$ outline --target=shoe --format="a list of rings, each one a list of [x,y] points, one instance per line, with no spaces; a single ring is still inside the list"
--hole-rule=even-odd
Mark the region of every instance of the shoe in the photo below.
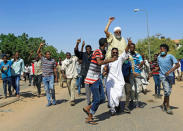
[[[120,111],[120,105],[117,107],[115,107],[116,112],[119,113]]]
[[[115,116],[116,114],[116,112],[112,112],[110,111],[111,116]]]
[[[53,100],[52,103],[54,105],[56,105],[56,100]]]
[[[166,112],[167,112],[167,114],[173,115],[173,112],[169,107]]]
[[[131,110],[127,107],[125,107],[124,110],[125,113],[131,113]]]
[[[31,84],[28,85],[31,86]]]
[[[45,106],[48,107],[52,105],[52,104],[50,102]]]
[[[75,104],[74,100],[73,102],[72,100],[70,103],[71,106],[74,106]]]

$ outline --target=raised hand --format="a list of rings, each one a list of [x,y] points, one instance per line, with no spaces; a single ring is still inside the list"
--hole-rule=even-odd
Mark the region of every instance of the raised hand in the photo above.
[[[81,43],[81,39],[80,37],[77,41],[77,44]]]
[[[83,41],[82,46],[83,48],[85,45],[85,41]]]
[[[128,40],[128,44],[131,44],[132,42],[131,37],[126,39]]]
[[[109,20],[111,22],[115,20],[115,17],[110,17]]]
[[[45,45],[44,44],[42,41],[40,44],[41,47]]]

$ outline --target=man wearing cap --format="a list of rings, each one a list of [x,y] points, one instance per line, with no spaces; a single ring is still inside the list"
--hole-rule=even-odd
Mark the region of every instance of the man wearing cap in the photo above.
[[[127,44],[126,43],[125,39],[121,36],[121,28],[119,27],[115,27],[114,30],[114,36],[112,33],[108,32],[109,27],[112,22],[112,20],[113,22],[115,18],[114,17],[110,17],[108,22],[107,26],[106,26],[104,31],[106,35],[108,44],[108,50],[107,48],[106,58],[110,58],[111,56],[111,52],[112,48],[118,48],[119,54],[119,55],[122,54],[122,53],[125,49]]]

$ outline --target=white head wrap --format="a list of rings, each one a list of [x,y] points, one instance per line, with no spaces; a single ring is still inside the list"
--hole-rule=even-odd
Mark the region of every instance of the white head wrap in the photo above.
[[[121,27],[115,27],[113,31],[116,32],[118,30],[122,31],[121,30]]]

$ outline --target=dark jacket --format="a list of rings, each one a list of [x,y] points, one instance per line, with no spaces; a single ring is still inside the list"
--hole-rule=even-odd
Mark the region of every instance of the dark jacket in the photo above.
[[[76,56],[80,59],[82,60],[81,68],[81,72],[80,75],[86,77],[89,67],[91,59],[92,53],[93,53],[91,50],[90,54],[87,54],[87,52],[81,52],[75,49],[74,51]]]

